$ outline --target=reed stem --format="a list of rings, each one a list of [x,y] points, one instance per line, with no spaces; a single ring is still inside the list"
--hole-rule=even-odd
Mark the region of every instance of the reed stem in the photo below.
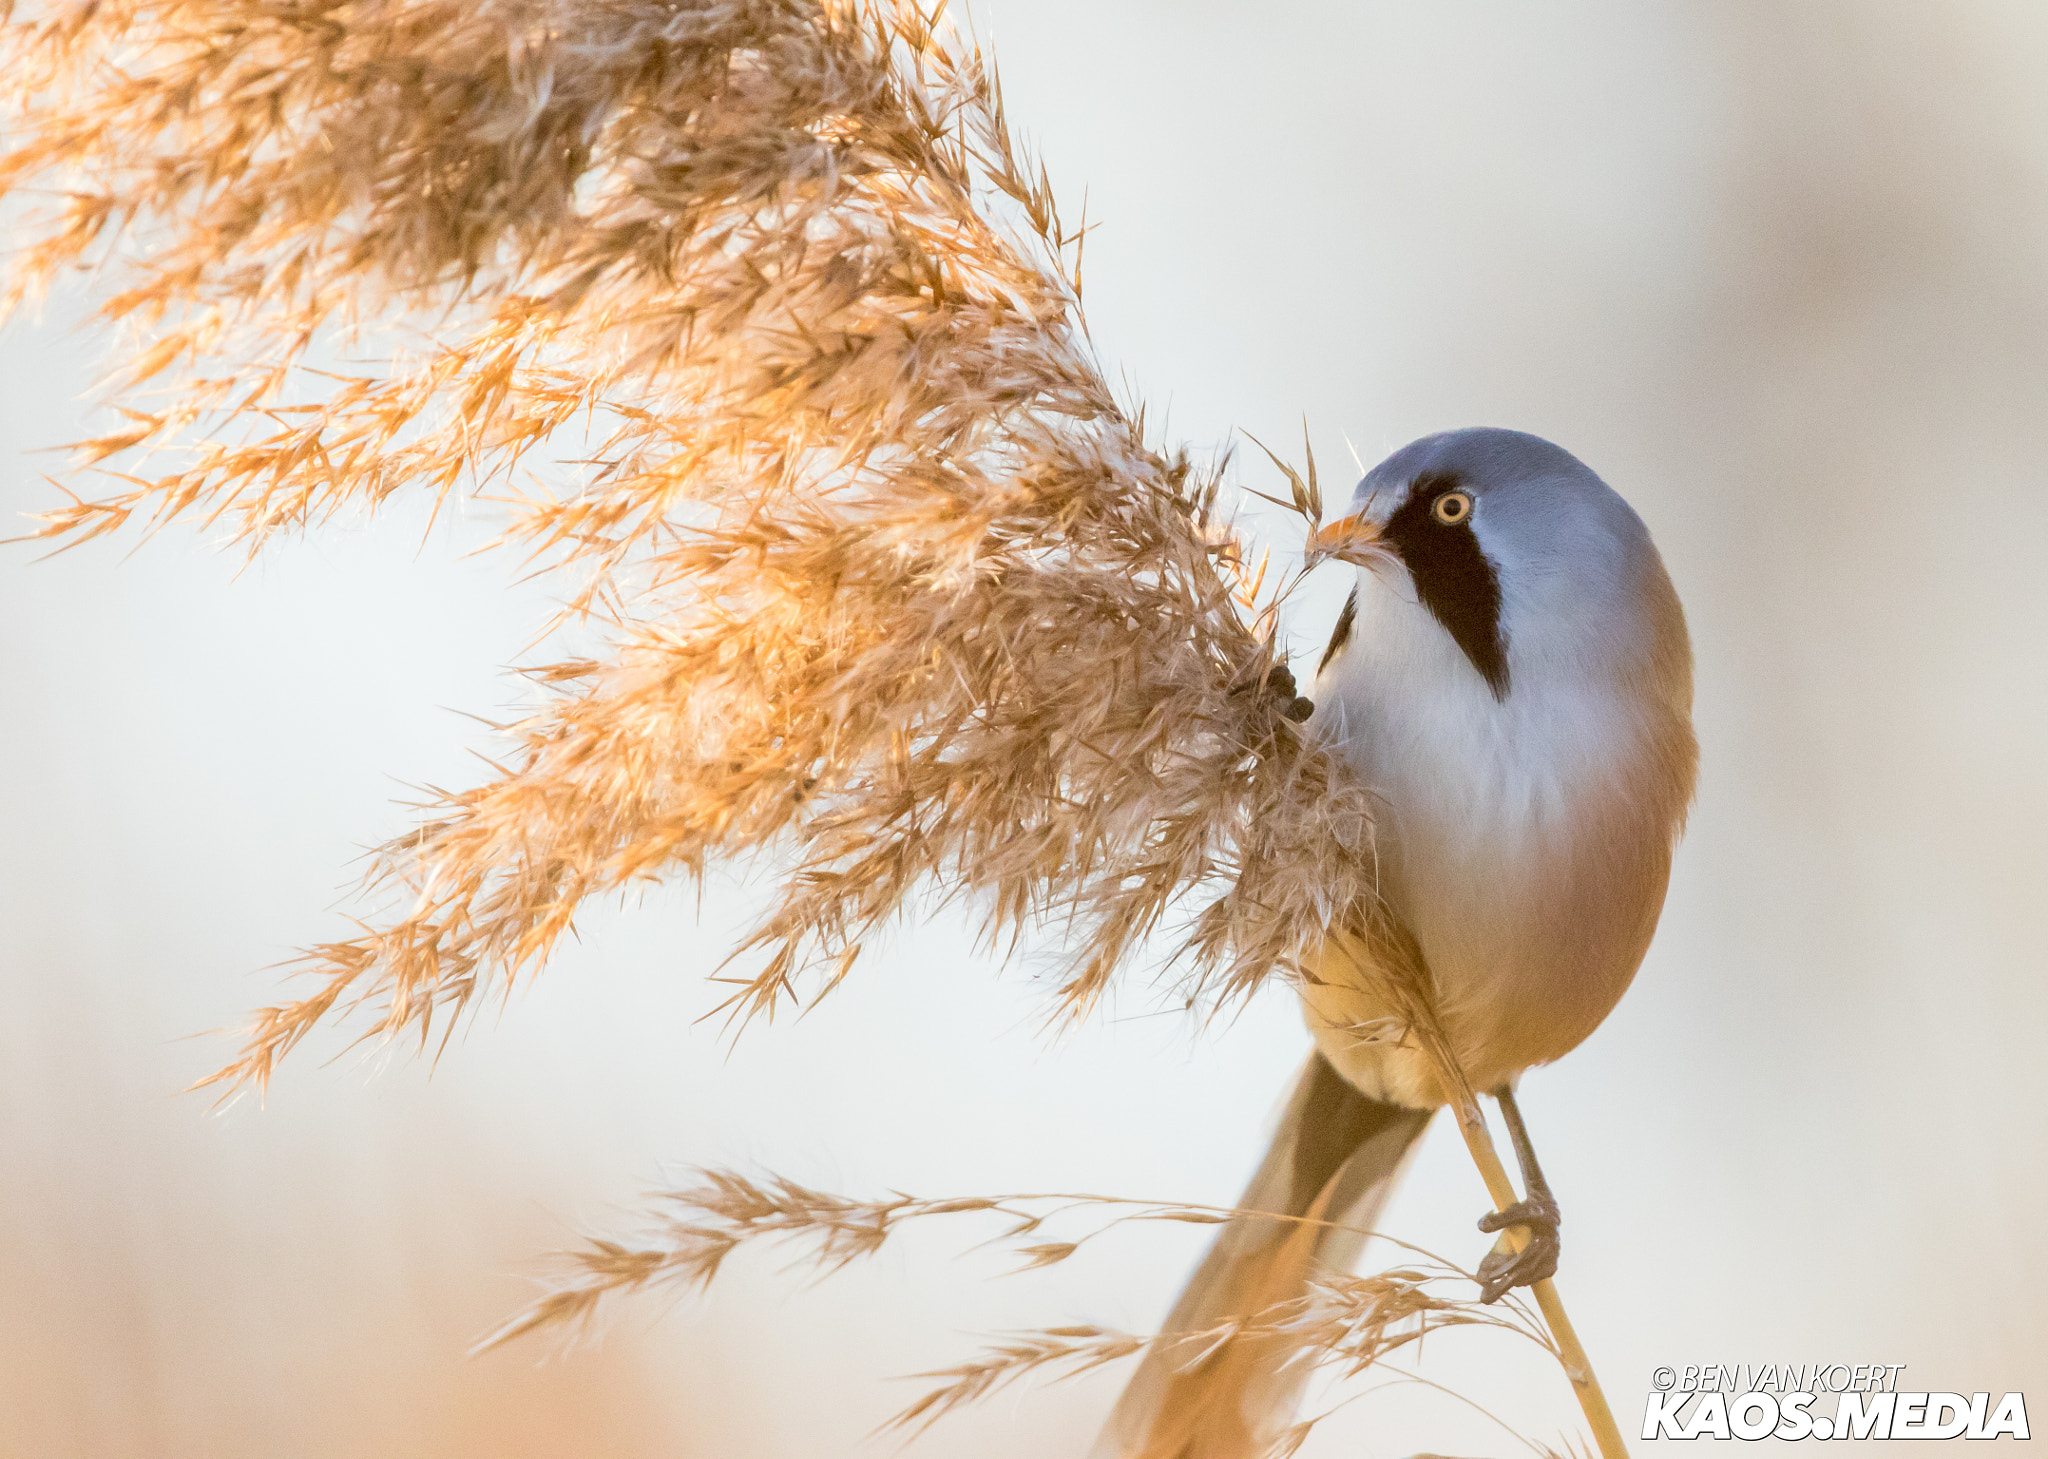
[[[1554,1282],[1547,1278],[1532,1285],[1531,1290],[1553,1338],[1561,1362],[1604,1459],[1628,1459],[1627,1448],[1591,1364],[1568,1317]],[[1461,1133],[1497,1211],[1504,1211],[1519,1198],[1496,1150],[1483,1111],[1469,1090],[1463,1090],[1453,1103]],[[1527,1227],[1515,1226],[1503,1233],[1518,1252],[1531,1239]]]
[[[1382,920],[1371,932],[1362,927],[1332,931],[1307,970],[1313,983],[1372,987],[1382,1004],[1399,1010],[1409,1037],[1434,1067],[1442,1096],[1454,1113],[1469,1153],[1485,1184],[1496,1211],[1503,1212],[1518,1201],[1516,1190],[1495,1148],[1483,1110],[1438,1014],[1434,985],[1419,948],[1398,924]],[[1628,1451],[1596,1375],[1552,1281],[1546,1278],[1530,1287],[1603,1459],[1628,1459]],[[1514,1226],[1502,1233],[1511,1248],[1520,1252],[1532,1237],[1526,1227]]]

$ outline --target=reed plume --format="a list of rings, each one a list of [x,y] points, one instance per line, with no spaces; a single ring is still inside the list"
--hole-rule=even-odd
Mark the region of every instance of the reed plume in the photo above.
[[[6,142],[0,186],[15,239],[6,308],[82,271],[108,282],[98,315],[125,340],[107,397],[123,423],[77,447],[73,468],[107,484],[44,515],[38,536],[69,546],[133,524],[199,523],[248,548],[406,493],[499,503],[502,547],[564,585],[561,621],[595,646],[527,670],[544,697],[514,724],[496,778],[443,798],[377,857],[363,932],[305,953],[305,995],[260,1011],[238,1056],[208,1082],[256,1088],[316,1025],[352,1011],[365,1038],[445,1038],[462,1010],[540,966],[589,899],[731,863],[766,869],[768,908],[742,943],[733,1010],[742,1020],[837,987],[874,933],[914,904],[960,900],[999,950],[1039,933],[1068,1012],[1085,1011],[1145,946],[1210,997],[1296,974],[1334,928],[1375,937],[1371,812],[1362,786],[1298,725],[1307,712],[1275,642],[1277,597],[1230,526],[1221,467],[1153,437],[1142,407],[1111,390],[1081,314],[1081,239],[1009,132],[995,75],[977,49],[912,0],[97,0],[4,11]],[[676,1264],[615,1243],[525,1324],[584,1313],[604,1290],[715,1272],[724,1237],[690,1237]],[[1425,970],[1389,956],[1410,1035],[1441,1051]],[[871,1231],[820,1196],[808,1218],[857,1255]],[[1059,1361],[1092,1363],[1118,1338],[1067,1333]],[[1291,507],[1320,516],[1313,470],[1289,474]],[[1007,1370],[984,1364],[956,1380],[983,1392]],[[1476,1112],[1451,1059],[1443,1087]]]
[[[79,467],[120,460],[112,491],[47,513],[41,535],[70,544],[140,519],[200,521],[249,546],[399,492],[492,494],[508,513],[500,542],[568,580],[568,613],[597,632],[602,650],[533,671],[552,696],[516,725],[501,776],[436,804],[416,831],[382,849],[376,878],[396,909],[358,937],[309,950],[307,996],[262,1011],[224,1082],[255,1084],[331,1010],[365,1010],[369,1036],[428,1036],[474,997],[541,963],[589,897],[767,852],[774,900],[744,944],[743,1015],[837,985],[871,936],[923,888],[970,904],[993,943],[1057,924],[1064,1005],[1084,1010],[1176,908],[1179,966],[1210,990],[1245,990],[1371,895],[1367,799],[1294,722],[1296,697],[1219,501],[1219,472],[1149,439],[1143,411],[1109,389],[1080,315],[1079,240],[1010,136],[993,72],[916,5],[743,0],[111,0],[12,22],[7,73],[20,126],[0,174],[23,225],[13,298],[86,266],[120,281],[99,312],[132,340],[113,387],[122,428],[78,446]]]
[[[1223,1223],[1243,1211],[1075,1192],[926,1199],[900,1194],[866,1201],[828,1194],[780,1177],[754,1178],[725,1168],[693,1171],[695,1181],[650,1194],[640,1206],[641,1228],[633,1237],[595,1238],[558,1259],[559,1272],[546,1292],[479,1342],[482,1350],[543,1329],[575,1330],[588,1325],[606,1300],[656,1289],[687,1291],[710,1285],[730,1255],[749,1243],[808,1243],[808,1263],[823,1274],[874,1254],[906,1224],[946,1216],[1001,1221],[1001,1229],[979,1245],[1011,1256],[1018,1272],[1064,1262],[1107,1233],[1131,1222]],[[1559,1356],[1536,1311],[1517,1293],[1495,1306],[1446,1293],[1476,1284],[1475,1274],[1406,1242],[1381,1237],[1405,1251],[1405,1264],[1365,1276],[1323,1272],[1305,1295],[1247,1314],[1225,1327],[1177,1335],[1171,1340],[1190,1368],[1226,1342],[1251,1338],[1278,1343],[1296,1361],[1328,1370],[1339,1379],[1355,1379],[1435,1332],[1464,1328],[1504,1332]],[[1025,1379],[1061,1381],[1137,1355],[1152,1339],[1091,1325],[1072,1325],[1002,1335],[976,1356],[952,1368],[911,1376],[937,1382],[888,1421],[886,1429],[924,1430],[948,1413]],[[1296,1450],[1320,1418],[1309,1418],[1286,1431],[1284,1454]],[[1290,1225],[1331,1223],[1293,1216],[1269,1215]],[[1094,1223],[1071,1230],[1077,1214],[1093,1215]]]

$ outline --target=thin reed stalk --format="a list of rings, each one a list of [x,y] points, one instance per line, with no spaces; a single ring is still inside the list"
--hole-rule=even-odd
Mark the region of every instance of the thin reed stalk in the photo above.
[[[1376,976],[1385,1005],[1397,1011],[1400,1037],[1421,1049],[1434,1065],[1441,1095],[1454,1113],[1462,1138],[1498,1213],[1506,1210],[1519,1199],[1495,1148],[1484,1112],[1437,1014],[1437,1004],[1422,956],[1405,930],[1383,916],[1370,915],[1349,930],[1334,932],[1316,962],[1343,960],[1351,977]],[[1594,1370],[1552,1280],[1544,1279],[1531,1287],[1549,1331],[1552,1347],[1605,1459],[1626,1459],[1627,1449]],[[1501,1233],[1516,1252],[1526,1247],[1531,1233],[1517,1225]]]
[[[1553,1279],[1547,1277],[1531,1285],[1531,1293],[1542,1313],[1556,1353],[1604,1459],[1626,1459],[1627,1448],[1597,1376],[1569,1318]],[[1460,1132],[1497,1212],[1505,1211],[1519,1199],[1493,1143],[1486,1117],[1468,1087],[1454,1108]],[[1527,1246],[1530,1236],[1526,1227],[1514,1226],[1502,1233],[1516,1252]]]

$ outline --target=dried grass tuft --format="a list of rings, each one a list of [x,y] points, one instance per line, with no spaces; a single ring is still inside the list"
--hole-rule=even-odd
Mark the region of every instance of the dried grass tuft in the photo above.
[[[937,1216],[997,1217],[1002,1229],[979,1244],[1016,1257],[1015,1272],[1066,1260],[1103,1235],[1130,1222],[1222,1223],[1234,1216],[1323,1225],[1309,1218],[1079,1193],[1019,1194],[931,1200],[900,1194],[866,1202],[824,1193],[780,1177],[754,1179],[732,1170],[698,1170],[695,1183],[651,1194],[637,1208],[652,1223],[632,1240],[594,1239],[559,1258],[562,1270],[545,1293],[478,1342],[479,1351],[543,1330],[574,1332],[588,1326],[607,1300],[661,1288],[684,1292],[708,1286],[730,1255],[747,1243],[799,1242],[809,1246],[803,1260],[824,1275],[877,1251],[906,1224]],[[1538,1314],[1518,1293],[1493,1306],[1448,1292],[1477,1290],[1476,1274],[1401,1241],[1410,1261],[1367,1276],[1323,1271],[1305,1294],[1214,1330],[1176,1336],[1175,1359],[1193,1367],[1228,1341],[1254,1337],[1349,1382],[1376,1370],[1392,1371],[1404,1382],[1428,1382],[1386,1366],[1386,1359],[1421,1344],[1431,1332],[1466,1328],[1502,1331],[1559,1355]],[[883,1428],[921,1431],[948,1414],[1025,1379],[1060,1381],[1136,1355],[1154,1340],[1088,1324],[1005,1334],[963,1364],[911,1376],[938,1382],[892,1417]],[[1070,1226],[1078,1213],[1094,1214],[1095,1222],[1058,1240],[1045,1240],[1047,1224]],[[1291,1453],[1326,1413],[1292,1426],[1278,1452]]]
[[[5,26],[7,107],[18,120],[0,175],[18,226],[10,304],[81,268],[117,281],[100,314],[129,341],[111,392],[122,426],[76,449],[114,488],[45,513],[39,536],[70,545],[136,522],[198,521],[247,546],[405,492],[492,495],[508,513],[502,544],[566,579],[569,617],[601,633],[602,653],[532,670],[548,702],[513,727],[502,775],[437,803],[416,832],[383,847],[374,880],[394,909],[353,938],[308,950],[309,994],[263,1011],[221,1082],[253,1086],[330,1013],[363,1010],[370,1036],[431,1037],[474,998],[541,964],[589,898],[768,852],[776,898],[744,944],[734,1013],[755,1016],[837,985],[871,937],[922,890],[967,900],[998,948],[1037,925],[1062,928],[1060,1004],[1077,1012],[1166,924],[1186,976],[1213,995],[1243,992],[1371,898],[1369,806],[1360,788],[1300,733],[1263,583],[1219,511],[1219,470],[1159,444],[1106,383],[1080,314],[1079,239],[1006,128],[999,86],[979,51],[908,0],[109,0],[41,8]]]
[[[1434,1055],[1469,1140],[1485,1141],[1476,1106],[1433,1017],[1427,973],[1374,904],[1368,797],[1328,751],[1307,739],[1274,629],[1279,600],[1219,509],[1223,470],[1152,439],[1141,407],[1118,400],[1090,346],[1080,304],[1079,237],[1010,135],[990,66],[914,0],[87,0],[19,8],[0,0],[1,208],[17,241],[1,309],[82,271],[113,283],[98,312],[125,342],[108,392],[121,424],[76,446],[72,469],[110,484],[44,514],[37,536],[65,547],[127,527],[197,522],[248,548],[407,492],[500,502],[503,546],[565,584],[563,620],[600,646],[526,671],[545,700],[514,726],[496,778],[442,798],[377,858],[364,930],[304,954],[309,993],[260,1012],[238,1057],[207,1083],[261,1088],[280,1059],[332,1014],[363,1013],[367,1038],[445,1038],[462,1010],[541,965],[588,899],[737,862],[772,868],[773,901],[744,943],[732,1012],[743,1021],[835,988],[874,934],[921,896],[966,902],[993,948],[1057,927],[1061,1008],[1085,1011],[1142,944],[1167,953],[1197,994],[1224,998],[1300,968],[1329,935],[1374,939],[1402,1027]],[[647,1242],[593,1242],[566,1282],[491,1338],[588,1318],[608,1293],[705,1283],[742,1240],[809,1234],[828,1268],[865,1253],[913,1215],[1002,1211],[1014,1243],[1046,1219],[1032,1201],[850,1203],[793,1185],[717,1177],[666,1198]],[[1406,1272],[1319,1287],[1301,1312],[1261,1316],[1315,1335],[1311,1349],[1361,1364],[1464,1317]],[[954,1372],[908,1416],[917,1423],[1030,1369],[1109,1362],[1128,1339],[1090,1329],[1029,1334]],[[1546,1283],[1538,1294],[1583,1402],[1591,1377]],[[1312,460],[1283,503],[1313,520],[1322,510]],[[1026,1267],[1067,1259],[1080,1240],[1016,1244]],[[1147,1207],[1119,1219],[1216,1220],[1193,1207]]]

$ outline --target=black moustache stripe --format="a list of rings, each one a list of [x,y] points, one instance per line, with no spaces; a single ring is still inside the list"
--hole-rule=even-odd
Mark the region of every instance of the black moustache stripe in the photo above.
[[[1505,699],[1510,684],[1506,645],[1500,622],[1501,593],[1495,568],[1481,549],[1472,530],[1470,515],[1456,525],[1445,525],[1433,516],[1434,501],[1460,485],[1456,475],[1434,472],[1416,479],[1404,504],[1392,516],[1383,534],[1409,568],[1421,601],[1442,624],[1477,671],[1485,678],[1497,699]]]
[[[1357,590],[1354,585],[1343,606],[1328,644],[1316,666],[1316,674],[1320,675],[1324,669],[1349,640],[1354,630],[1357,605]]]

